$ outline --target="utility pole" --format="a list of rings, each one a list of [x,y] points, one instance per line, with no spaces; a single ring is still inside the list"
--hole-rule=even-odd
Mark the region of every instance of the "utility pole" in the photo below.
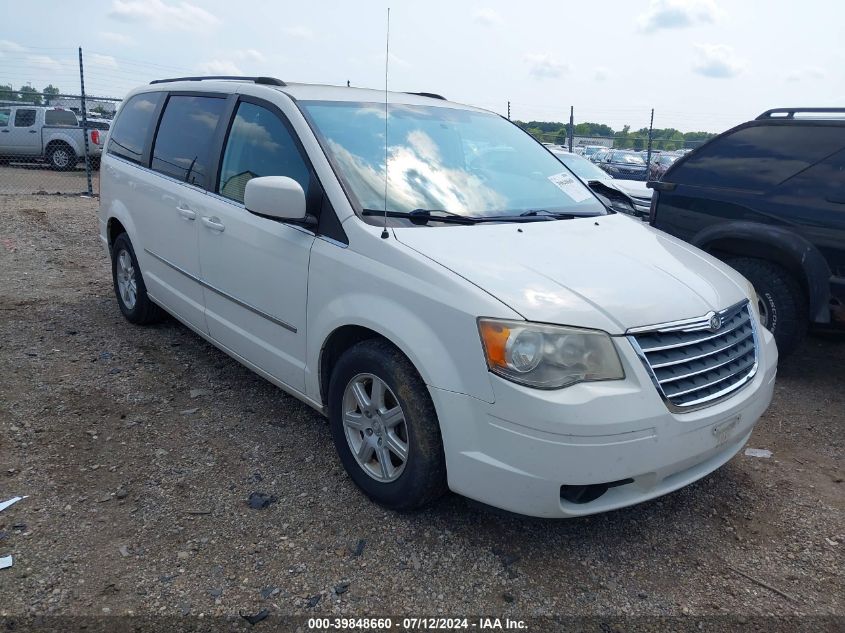
[[[571,154],[573,150],[574,124],[574,106],[571,106],[570,110],[569,131],[569,145],[568,149]]]
[[[507,117],[509,121],[511,118],[511,102],[509,101],[507,101]]]
[[[651,114],[648,137],[647,158],[646,164],[647,168],[646,173],[646,181],[650,180],[649,179],[650,167],[651,163],[652,147],[653,121],[654,123],[654,108],[651,109]]]
[[[93,195],[91,164],[89,152],[89,142],[87,122],[87,112],[84,83],[83,59],[82,46],[78,48],[79,59],[80,83],[80,105],[82,117],[84,145],[87,185],[87,193],[89,197]]]

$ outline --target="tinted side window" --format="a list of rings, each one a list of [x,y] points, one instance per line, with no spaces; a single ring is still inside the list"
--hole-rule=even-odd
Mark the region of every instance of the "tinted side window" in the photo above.
[[[786,126],[774,125],[756,125],[741,129],[710,142],[673,168],[667,177],[668,181],[682,184],[761,191],[767,191],[795,174],[845,146],[845,139],[840,128],[803,125]]]
[[[68,126],[78,126],[78,121],[75,114],[68,110],[47,110],[45,113],[45,125]]]
[[[36,110],[32,109],[18,109],[15,114],[14,125],[16,127],[29,127],[35,125],[36,115]]]
[[[290,133],[279,117],[267,109],[250,103],[240,103],[224,151],[218,191],[221,195],[243,203],[246,184],[252,178],[262,176],[286,176],[295,180],[304,188],[307,197],[310,180],[310,172]]]
[[[166,104],[154,145],[151,166],[153,170],[201,187],[208,185],[208,156],[218,122],[226,104],[226,100],[221,98],[194,96],[171,96]]]
[[[142,158],[145,143],[154,125],[154,116],[158,105],[163,96],[162,93],[145,93],[133,96],[123,107],[114,124],[112,132],[109,138],[108,152],[134,161],[139,162]]]
[[[11,112],[10,108],[2,108],[0,111],[0,127],[7,127],[9,123]]]

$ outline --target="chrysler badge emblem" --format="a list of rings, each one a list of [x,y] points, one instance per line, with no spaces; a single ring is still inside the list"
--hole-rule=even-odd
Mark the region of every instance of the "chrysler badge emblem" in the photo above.
[[[709,324],[711,331],[715,332],[721,328],[722,324],[722,320],[720,316],[714,313],[710,318]]]

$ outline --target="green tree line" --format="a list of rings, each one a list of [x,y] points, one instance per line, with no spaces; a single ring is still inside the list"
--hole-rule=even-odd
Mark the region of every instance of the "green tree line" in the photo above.
[[[9,102],[13,102],[18,101],[26,103],[33,103],[36,105],[42,105],[51,98],[61,94],[60,90],[51,84],[40,91],[32,86],[26,85],[22,86],[16,91],[11,84],[0,85],[0,101]]]
[[[612,138],[614,148],[645,150],[648,144],[648,127],[632,131],[628,124],[618,131],[605,124],[589,122],[574,125],[574,137],[593,137]],[[673,150],[696,147],[716,134],[700,131],[683,133],[673,128],[655,128],[652,132],[652,148],[660,150]],[[569,124],[560,122],[532,121],[513,121],[520,127],[542,142],[567,145],[569,136]]]

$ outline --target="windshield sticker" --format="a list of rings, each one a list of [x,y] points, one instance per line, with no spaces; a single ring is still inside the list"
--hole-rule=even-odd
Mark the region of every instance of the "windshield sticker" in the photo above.
[[[578,203],[591,197],[590,193],[584,185],[575,177],[571,173],[563,172],[548,177],[548,180],[562,191],[575,202]]]

